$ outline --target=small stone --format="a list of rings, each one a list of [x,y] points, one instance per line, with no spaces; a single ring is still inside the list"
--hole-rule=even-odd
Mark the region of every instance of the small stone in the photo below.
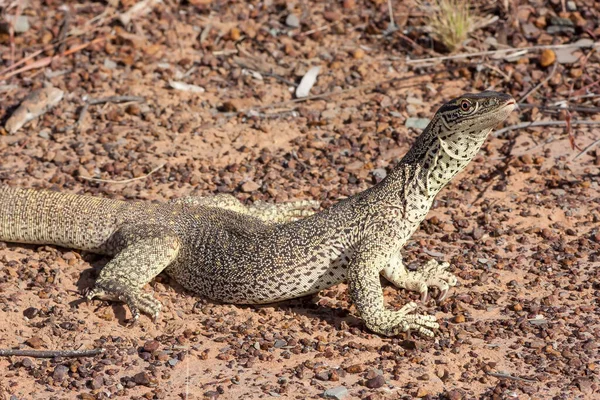
[[[92,389],[97,390],[103,387],[104,385],[104,380],[102,376],[103,375],[97,375],[97,376],[93,378],[90,384]]]
[[[240,39],[241,35],[239,28],[235,27],[233,28],[232,28],[229,34],[230,39],[234,41],[238,41]]]
[[[274,346],[276,348],[281,348],[285,346],[287,346],[287,342],[283,340],[279,339],[275,341]]]
[[[30,307],[23,311],[23,314],[26,318],[31,319],[36,317],[39,313],[39,309],[32,307]]]
[[[383,180],[387,175],[387,171],[383,168],[379,168],[377,169],[376,169],[371,172],[374,177],[378,180]]]
[[[179,361],[177,358],[171,358],[170,360],[169,358],[168,364],[172,367],[176,366]]]
[[[429,392],[424,388],[419,388],[417,392],[416,391],[416,396],[417,398],[421,398],[425,397],[429,395]]]
[[[35,349],[37,349],[41,348],[44,344],[43,340],[39,337],[35,336],[24,342],[27,344],[27,345]]]
[[[343,8],[348,9],[354,9],[356,5],[356,0],[344,0],[343,3]]]
[[[117,63],[116,62],[111,60],[107,58],[105,58],[103,63],[104,67],[110,70],[112,70],[116,68],[117,67]]]
[[[572,12],[577,10],[577,7],[575,1],[567,1],[566,6],[567,10]]]
[[[555,64],[554,63],[556,59],[556,55],[554,51],[550,49],[544,49],[541,54],[540,57],[540,65],[543,67],[547,67],[553,64]]]
[[[371,388],[369,389],[374,389],[382,387],[385,385],[385,379],[382,375],[378,375],[366,381],[366,387]]]
[[[472,235],[473,239],[478,240],[482,238],[485,232],[481,227],[475,227],[473,230]]]
[[[241,190],[246,193],[251,193],[257,191],[260,187],[260,185],[253,181],[247,181],[241,186]]]
[[[295,28],[299,28],[300,26],[300,22],[298,16],[297,16],[294,14],[290,14],[286,17],[286,21],[285,22],[288,27]]]
[[[408,128],[422,129],[421,130],[425,129],[430,122],[430,119],[426,118],[422,118],[408,117],[404,125]]]
[[[27,32],[30,28],[30,23],[29,25],[28,17],[24,15],[19,15],[14,22],[13,28],[15,33],[23,33]],[[14,17],[8,17],[10,20],[14,19]]]
[[[365,54],[364,50],[361,48],[357,48],[353,53],[354,60],[355,59],[360,59],[364,58]]]
[[[514,304],[512,308],[514,309],[512,310],[519,312],[517,311],[522,311],[523,309],[523,308],[522,304],[518,303]]]
[[[30,368],[34,366],[34,365],[33,361],[29,358],[24,358],[21,362],[21,366],[25,368]],[[593,371],[593,369],[588,366],[588,370],[589,369]],[[591,365],[593,365],[592,363]]]
[[[464,323],[465,321],[465,316],[463,314],[459,314],[454,317],[453,320],[456,323]]]
[[[59,382],[63,380],[66,376],[69,370],[65,365],[58,365],[54,370],[53,374],[53,378],[54,380]]]
[[[219,397],[219,393],[216,391],[208,391],[203,394],[204,399],[216,399]]]
[[[140,385],[144,385],[148,386],[151,382],[150,377],[147,372],[143,371],[139,373],[135,375],[134,374],[133,380],[136,384]]]
[[[347,396],[349,392],[348,393],[348,389],[343,386],[340,386],[332,388],[326,390],[322,395],[326,398],[332,398],[340,400]]]
[[[50,138],[50,130],[48,129],[44,129],[38,132],[38,137],[40,137],[44,139],[49,140]]]
[[[463,399],[463,395],[459,390],[455,389],[451,390],[446,394],[447,399],[450,400],[461,400]]]
[[[364,369],[362,365],[360,364],[355,364],[345,368],[346,372],[354,374],[362,372]]]
[[[330,376],[329,372],[327,371],[322,371],[315,374],[315,378],[322,381],[328,381]]]
[[[149,352],[151,353],[155,351],[160,347],[160,343],[158,341],[154,340],[150,340],[145,343],[143,347],[144,351]]]

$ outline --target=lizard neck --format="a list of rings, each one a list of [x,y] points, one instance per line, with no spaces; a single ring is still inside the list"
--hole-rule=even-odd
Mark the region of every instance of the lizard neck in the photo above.
[[[418,138],[412,148],[394,168],[381,184],[386,190],[388,201],[395,206],[403,208],[403,216],[414,222],[419,222],[424,218],[432,204],[435,197],[444,186],[457,174],[462,171],[477,153],[489,131],[482,132],[478,135],[468,138],[459,144],[446,140],[445,125],[440,119],[434,119]]]

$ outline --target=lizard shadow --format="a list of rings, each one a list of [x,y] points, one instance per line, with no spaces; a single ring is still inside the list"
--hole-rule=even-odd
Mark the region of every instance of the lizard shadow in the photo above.
[[[87,267],[80,273],[76,284],[78,291],[82,297],[69,303],[73,307],[78,307],[87,302],[85,295],[87,291],[93,287],[99,273],[110,260],[112,257],[89,253],[81,252],[83,262]],[[115,317],[120,325],[125,326],[129,325],[129,320],[127,314],[127,308],[125,304],[120,302],[107,302],[94,300],[89,303],[95,314],[98,315],[98,311],[107,307],[111,307]]]
[[[271,309],[285,314],[290,313],[308,318],[312,320],[318,319],[337,329],[346,326],[366,330],[361,319],[351,314],[349,309],[342,307],[336,306],[335,301],[315,294],[298,298],[272,303],[254,305],[236,304],[235,307],[244,310],[251,310],[258,312]],[[100,271],[108,262],[112,258],[90,253],[83,253],[83,261],[90,266],[80,273],[76,285],[83,297],[88,289],[92,288]],[[193,293],[184,288],[166,274],[162,273],[157,277],[160,282],[165,284],[178,294],[194,298],[201,302],[207,302],[215,304],[228,304],[216,300],[212,300]],[[107,305],[112,307],[115,317],[120,325],[126,326],[129,324],[127,308],[124,303],[116,302],[111,302]],[[107,306],[105,302],[96,301],[90,303],[96,313]],[[87,301],[82,297],[69,303],[74,307],[78,307]]]

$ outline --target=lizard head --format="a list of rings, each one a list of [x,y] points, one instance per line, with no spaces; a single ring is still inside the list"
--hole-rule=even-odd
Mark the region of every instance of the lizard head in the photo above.
[[[417,139],[414,146],[405,157],[406,162],[419,164],[427,174],[428,187],[438,189],[442,187],[455,175],[466,166],[476,154],[492,129],[505,120],[516,107],[516,101],[509,95],[491,91],[487,91],[476,94],[467,93],[442,105],[428,126]]]
[[[432,129],[431,134],[435,135],[441,148],[445,152],[446,156],[458,160],[469,161],[474,157],[492,129],[505,120],[516,107],[516,101],[509,95],[491,91],[487,91],[476,94],[467,93],[444,104],[437,112],[431,124],[437,124],[436,129]]]

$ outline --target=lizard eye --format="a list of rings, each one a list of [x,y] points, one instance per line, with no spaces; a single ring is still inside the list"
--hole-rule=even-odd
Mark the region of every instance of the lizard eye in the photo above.
[[[461,101],[460,105],[460,109],[465,112],[470,111],[470,110],[472,106],[470,102],[467,100],[465,99]]]

